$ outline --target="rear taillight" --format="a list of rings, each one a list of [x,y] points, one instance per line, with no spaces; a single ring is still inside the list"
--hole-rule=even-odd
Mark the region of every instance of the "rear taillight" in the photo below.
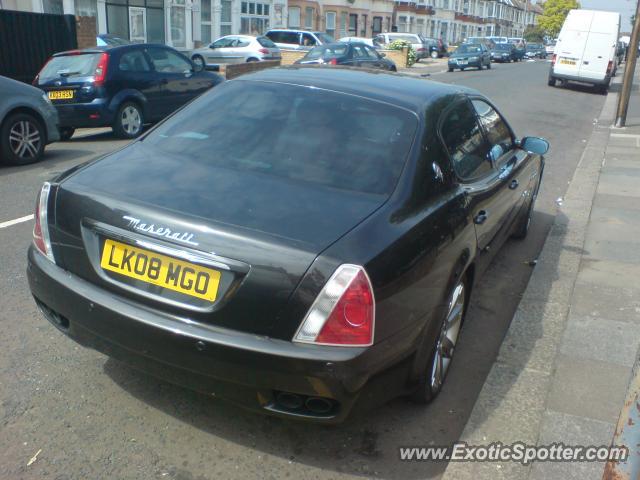
[[[553,54],[552,59],[552,66],[555,66],[557,58],[557,55],[555,54]]]
[[[294,342],[341,346],[368,346],[373,345],[375,317],[375,301],[370,280],[363,267],[355,265],[344,264],[338,268],[318,295],[294,337]]]
[[[45,182],[38,196],[35,213],[35,223],[33,233],[33,238],[34,244],[38,250],[50,260],[55,263],[55,259],[52,251],[48,228],[48,200],[51,187],[50,183]]]
[[[100,86],[104,83],[106,76],[107,72],[108,60],[109,57],[107,53],[102,53],[99,60],[95,70],[94,77],[94,82],[96,86]]]
[[[270,53],[268,49],[264,48],[260,48],[258,51],[263,54],[268,54]]]
[[[337,59],[335,58],[330,59],[327,63],[333,65],[337,65],[338,63]]]
[[[613,70],[613,65],[614,67],[613,61],[609,61],[607,69],[607,75],[611,75],[611,74]]]

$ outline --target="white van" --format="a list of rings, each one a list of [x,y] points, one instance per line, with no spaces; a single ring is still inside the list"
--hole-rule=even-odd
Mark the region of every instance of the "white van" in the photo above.
[[[616,58],[616,46],[620,31],[621,15],[615,12],[611,12],[587,10],[571,10],[568,15],[562,28],[555,47],[548,82],[549,86],[555,86],[557,79],[563,82],[574,81],[588,83],[598,86],[605,92],[608,87],[612,77],[615,73],[617,65]]]

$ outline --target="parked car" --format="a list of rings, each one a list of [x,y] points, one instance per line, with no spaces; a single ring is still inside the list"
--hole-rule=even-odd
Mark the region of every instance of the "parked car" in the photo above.
[[[429,48],[424,44],[422,39],[418,34],[406,33],[398,33],[394,32],[392,33],[382,33],[375,36],[374,40],[380,44],[386,46],[397,40],[403,40],[411,44],[412,47],[416,54],[416,62],[423,58],[428,58],[430,55]]]
[[[203,68],[217,66],[221,64],[229,64],[281,59],[280,49],[268,38],[263,36],[257,37],[242,35],[229,35],[221,38],[210,44],[209,46],[194,50],[191,55],[191,59],[195,65]]]
[[[115,134],[123,138],[134,138],[141,134],[144,124],[159,121],[206,90],[222,82],[222,77],[212,72],[204,72],[178,51],[164,45],[142,44],[132,44],[118,47],[99,47],[58,53],[51,57],[34,80],[33,84],[46,92],[59,114],[61,140],[68,140],[77,128],[88,127],[112,127]]]
[[[614,12],[576,9],[570,11],[562,27],[553,57],[548,80],[548,86],[554,86],[558,80],[564,82],[573,81],[592,84],[602,91],[606,92],[617,67],[616,47],[620,32],[621,14]]]
[[[472,291],[507,238],[526,236],[543,171],[547,141],[532,137],[518,139],[506,120],[488,99],[470,88],[351,68],[264,69],[225,83],[185,107],[137,141],[86,166],[63,173],[41,189],[27,271],[30,289],[44,316],[66,336],[151,373],[258,411],[289,418],[336,424],[346,418],[360,399],[359,409],[404,393],[425,404],[437,395],[445,380]]]
[[[429,56],[434,59],[443,57],[448,55],[447,45],[440,39],[431,38],[419,35],[424,45],[427,50]]]
[[[515,45],[508,43],[500,43],[495,45],[491,52],[491,58],[494,62],[498,62],[502,63],[507,62],[513,62],[517,61],[518,54],[517,54]]]
[[[382,47],[375,39],[362,37],[342,37],[337,41],[345,43],[363,43],[375,48],[380,48]]]
[[[58,117],[56,110],[47,96],[40,90],[34,87],[0,75],[0,162],[11,165],[23,165],[36,162],[42,158],[46,145],[59,140]]]
[[[99,34],[96,38],[96,46],[115,46],[128,45],[132,43],[131,41],[122,38],[112,34]]]
[[[555,42],[547,43],[545,46],[545,50],[548,56],[549,55],[553,55],[555,50],[556,42],[554,41]]]
[[[547,54],[544,45],[536,43],[530,43],[526,45],[525,58],[534,58],[547,59]]]
[[[456,69],[463,71],[467,68],[474,67],[480,70],[485,66],[489,69],[491,69],[491,54],[488,48],[482,44],[461,44],[450,56],[448,62],[448,71],[452,72]]]
[[[282,29],[273,29],[268,31],[265,35],[281,49],[308,50],[317,45],[321,45],[329,43],[334,43],[335,41],[331,36],[323,32],[314,32],[302,30]]]
[[[379,53],[372,47],[363,43],[346,43],[340,42],[313,47],[303,58],[297,60],[294,64],[317,64],[338,65],[396,71],[396,66],[394,62],[386,58],[383,53]]]

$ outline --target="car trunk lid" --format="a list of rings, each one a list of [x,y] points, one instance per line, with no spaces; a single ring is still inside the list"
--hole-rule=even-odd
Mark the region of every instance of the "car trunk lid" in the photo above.
[[[317,255],[382,205],[387,197],[287,181],[278,178],[227,169],[205,169],[175,157],[157,156],[152,173],[145,169],[146,162],[140,160],[158,153],[139,142],[73,175],[62,183],[57,191],[55,223],[52,233],[56,257],[63,268],[118,294],[197,321],[254,333],[277,336],[273,329],[289,297]],[[128,275],[137,267],[133,262],[124,274],[109,270],[108,260],[120,266],[123,257],[111,254],[114,242],[131,252],[139,250],[150,256],[168,257],[220,273],[214,300],[183,293]]]

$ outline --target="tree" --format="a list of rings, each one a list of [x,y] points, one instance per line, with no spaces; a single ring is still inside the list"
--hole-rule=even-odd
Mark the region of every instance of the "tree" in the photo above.
[[[544,30],[538,26],[527,26],[524,32],[524,38],[527,42],[536,43],[543,43],[545,34]]]
[[[557,37],[566,18],[570,10],[580,8],[580,3],[576,0],[548,0],[542,5],[543,9],[543,13],[540,17],[538,22],[541,29],[549,36],[553,38]]]

